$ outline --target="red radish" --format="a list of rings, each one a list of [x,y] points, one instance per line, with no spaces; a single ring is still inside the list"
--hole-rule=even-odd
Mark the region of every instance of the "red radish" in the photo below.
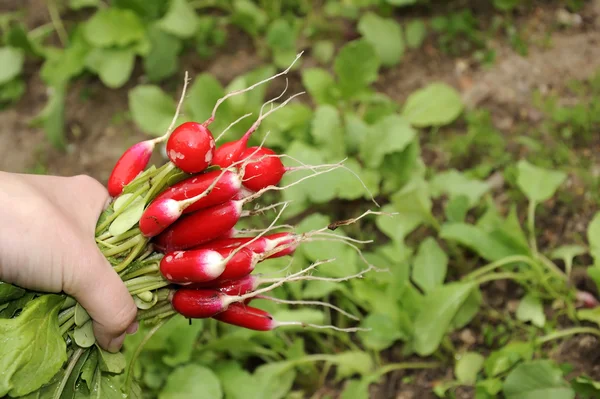
[[[270,280],[264,280],[253,274],[249,274],[241,278],[224,280],[203,282],[186,285],[186,288],[203,289],[209,288],[210,289],[215,289],[228,295],[242,295],[253,291],[266,281],[272,281]]]
[[[255,253],[260,254],[270,251],[280,246],[290,243],[299,237],[291,233],[273,233],[275,234],[265,235],[261,237],[241,237],[223,238],[211,241],[194,248],[194,249],[199,248],[216,249],[223,248],[236,248],[243,245]],[[292,254],[298,245],[294,245],[285,248],[268,256],[268,258],[273,258],[280,257]]]
[[[297,96],[304,93],[299,93],[292,96],[276,107],[271,109],[263,115],[262,108],[259,117],[242,137],[238,140],[225,143],[220,146],[216,149],[212,163],[214,165],[218,165],[223,168],[229,167],[234,163],[240,160],[241,155],[247,148],[247,144],[251,136],[258,128],[263,120],[272,113],[283,107]],[[281,95],[269,101],[263,105],[263,109],[266,105],[270,104],[283,96],[287,89],[287,79],[286,82],[286,87]],[[219,136],[217,140],[221,137]]]
[[[226,310],[212,317],[215,319],[225,323],[253,330],[262,331],[270,331],[277,327],[278,325],[269,313],[260,309],[248,306],[244,304],[234,303],[229,306]]]
[[[147,140],[138,143],[132,146],[124,152],[115,165],[108,180],[107,187],[109,193],[112,197],[116,197],[122,193],[124,187],[136,178],[145,169],[148,164],[156,143],[152,140]]]
[[[215,149],[215,141],[207,125],[194,122],[186,122],[176,128],[169,137],[166,148],[168,157],[178,168],[187,173],[198,173],[203,171],[210,165],[214,155]]]
[[[220,203],[226,202],[225,201],[219,202],[219,192],[213,191],[221,180],[220,177],[226,175],[229,171],[223,170],[217,176],[205,181],[204,183],[190,189],[196,195],[188,197],[187,185],[183,187],[183,196],[189,198],[185,199],[174,199],[168,196],[157,198],[145,209],[140,219],[139,224],[140,230],[145,237],[153,237],[159,234],[180,218],[184,211],[200,202],[204,205],[210,205],[210,201]],[[234,192],[236,187],[240,185],[240,181],[234,179],[233,181],[229,180],[224,185],[229,187],[231,192]],[[235,176],[232,172],[229,176]],[[197,189],[204,187],[202,191]],[[209,202],[203,201],[208,198]],[[216,192],[216,197],[212,194]]]
[[[243,248],[237,251],[233,249],[203,249],[184,251],[176,251],[165,255],[160,262],[160,272],[169,282],[181,284],[211,282],[218,278],[223,280],[240,278],[251,273],[260,257],[247,249]]]
[[[334,326],[318,325],[296,321],[285,321],[287,322],[276,321],[271,314],[263,310],[240,303],[232,303],[223,311],[213,316],[214,319],[229,324],[248,329],[259,331],[270,331],[283,326],[296,326],[317,328],[324,329],[331,329],[339,331],[351,332],[358,331],[364,331],[369,329],[355,328],[339,328]],[[320,302],[314,304],[324,304],[326,303]]]
[[[235,201],[231,200],[219,205],[199,210],[193,213],[184,216],[171,225],[160,234],[154,238],[154,244],[156,248],[162,251],[168,251],[188,249],[210,241],[230,232],[240,218],[243,203],[239,201]]]
[[[243,181],[243,185],[247,188],[254,191],[258,191],[272,185],[277,185],[281,180],[286,171],[286,169],[277,155],[273,150],[263,147],[250,147],[243,152],[240,157],[241,160],[255,160],[257,161],[245,163],[242,167]]]
[[[227,302],[227,298],[233,298],[216,290],[206,289],[196,289],[180,288],[172,295],[171,302],[174,310],[187,318],[206,318],[211,317],[225,310],[231,302]]]
[[[217,165],[223,168],[229,167],[238,160],[240,156],[246,149],[246,147],[249,136],[245,135],[239,140],[225,143],[218,147],[215,152],[212,162],[213,165]]]
[[[210,193],[187,207],[183,212],[185,214],[193,212],[199,209],[221,204],[237,196],[242,188],[241,180],[236,173],[226,170],[225,171],[215,170],[186,179],[164,190],[154,201],[168,198],[176,200],[185,200],[199,195],[205,192],[217,180]]]

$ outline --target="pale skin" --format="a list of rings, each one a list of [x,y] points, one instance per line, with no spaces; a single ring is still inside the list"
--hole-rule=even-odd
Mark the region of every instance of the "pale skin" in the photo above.
[[[98,217],[108,204],[110,198],[102,184],[88,176],[63,177],[17,174],[0,171],[0,271],[0,281],[43,292],[64,292],[74,297],[88,312],[94,321],[94,332],[100,346],[113,353],[120,349],[127,333],[133,333],[137,330],[136,307],[126,287],[96,246],[94,231]]]

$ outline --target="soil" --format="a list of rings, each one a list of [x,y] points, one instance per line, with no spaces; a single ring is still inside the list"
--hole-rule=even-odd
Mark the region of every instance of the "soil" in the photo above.
[[[495,126],[508,136],[514,134],[516,126],[524,124],[534,127],[542,116],[532,103],[533,91],[562,93],[570,79],[586,79],[600,70],[600,0],[591,0],[578,14],[583,17],[581,24],[567,28],[557,26],[557,16],[561,9],[555,2],[533,2],[539,4],[532,12],[517,17],[516,25],[528,34],[529,54],[521,57],[503,40],[492,41],[490,45],[496,50],[496,62],[490,67],[477,66],[469,57],[451,57],[438,50],[433,41],[427,42],[422,51],[408,51],[401,64],[382,73],[376,87],[401,104],[411,92],[433,81],[444,81],[459,89],[468,107],[484,107],[490,110]],[[27,92],[17,105],[0,111],[0,170],[26,173],[41,168],[48,174],[65,175],[88,174],[105,183],[115,160],[128,146],[147,137],[128,118],[120,118],[127,111],[127,91],[142,81],[141,75],[119,90],[109,90],[94,78],[79,79],[70,86],[66,107],[68,147],[64,153],[49,146],[42,129],[30,126],[31,120],[43,109],[47,96],[46,89],[36,72],[40,65],[28,65]],[[192,76],[208,71],[224,83],[262,64],[252,49],[252,42],[243,35],[235,35],[225,49],[208,61],[200,61],[191,57],[184,59],[180,75],[172,82],[182,82],[184,69]],[[422,399],[437,398],[431,391],[434,383],[452,377],[452,369],[393,372],[385,376],[380,384],[373,386],[371,397],[375,399]],[[596,337],[580,336],[565,341],[551,352],[558,361],[571,363],[576,370],[600,379],[600,346]],[[573,197],[585,212],[579,213],[567,208],[554,209],[541,224],[556,241],[565,236],[583,233],[590,216],[596,209],[581,192]],[[0,12],[26,8],[28,25],[35,28],[49,20],[43,0],[0,0]],[[455,334],[460,345],[476,351],[481,341],[479,331],[468,328]],[[485,289],[489,297],[497,297],[495,290],[509,291],[513,288],[491,284]],[[489,9],[484,6],[472,9],[477,17],[488,18]],[[600,151],[581,149],[599,165]],[[474,392],[460,389],[456,394],[458,398],[473,398]],[[181,84],[172,84],[168,87],[175,96]],[[443,163],[433,156],[432,162],[443,167]],[[397,15],[403,21],[413,16]],[[296,73],[295,85],[300,82]],[[424,132],[423,142],[429,139]]]

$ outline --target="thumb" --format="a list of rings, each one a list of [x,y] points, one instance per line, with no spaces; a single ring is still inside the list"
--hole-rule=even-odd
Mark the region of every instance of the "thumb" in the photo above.
[[[76,299],[85,309],[93,320],[94,332],[97,341],[102,348],[110,352],[119,352],[125,338],[125,333],[134,333],[138,326],[135,320],[137,308],[130,294],[121,279],[97,248],[90,248],[88,253],[87,264],[77,268],[72,277],[70,287],[64,289]]]

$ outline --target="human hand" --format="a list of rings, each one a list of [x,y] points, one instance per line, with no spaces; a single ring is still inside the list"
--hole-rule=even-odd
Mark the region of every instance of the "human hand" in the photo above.
[[[93,178],[83,175],[72,177],[41,176],[0,172],[0,280],[29,289],[46,292],[64,292],[74,297],[86,310],[94,321],[94,332],[99,345],[108,351],[115,352],[120,349],[127,333],[133,333],[137,328],[135,321],[136,307],[131,296],[120,278],[96,246],[94,233],[97,219],[108,203],[109,196],[105,188]]]

